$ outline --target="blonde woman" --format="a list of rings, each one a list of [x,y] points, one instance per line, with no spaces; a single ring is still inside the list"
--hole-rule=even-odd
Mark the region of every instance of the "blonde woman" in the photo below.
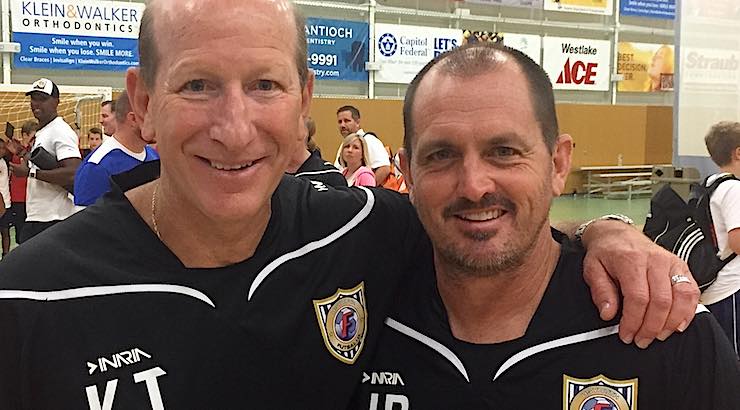
[[[349,186],[375,186],[375,176],[371,168],[367,166],[370,163],[368,157],[368,149],[364,138],[353,133],[346,136],[341,147],[340,162],[343,167],[342,173],[345,177]]]

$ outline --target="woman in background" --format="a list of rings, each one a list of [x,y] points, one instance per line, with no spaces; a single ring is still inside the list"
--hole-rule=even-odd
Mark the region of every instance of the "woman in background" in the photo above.
[[[342,172],[346,179],[349,186],[375,186],[375,176],[372,170],[367,166],[369,163],[367,146],[364,139],[353,132],[344,138],[340,158],[340,162],[344,168]]]

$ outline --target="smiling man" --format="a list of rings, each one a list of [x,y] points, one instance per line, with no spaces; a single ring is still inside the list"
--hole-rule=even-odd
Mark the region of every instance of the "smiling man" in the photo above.
[[[283,174],[298,143],[305,137],[314,79],[306,65],[305,24],[289,2],[278,0],[161,0],[150,2],[142,20],[139,44],[141,67],[127,71],[127,90],[144,140],[157,140],[161,161],[161,177],[125,192],[117,189],[34,242],[21,246],[0,263],[0,409],[120,409],[347,408],[356,383],[376,347],[385,317],[395,302],[398,281],[415,266],[432,264],[431,253],[412,206],[399,194],[386,190],[354,189],[334,190]],[[685,284],[670,290],[668,274],[684,272],[685,266],[659,247],[642,247],[640,233],[617,221],[595,223],[589,232],[622,234],[633,239],[618,247],[606,240],[598,242],[594,283],[608,280],[602,268],[619,266],[627,298],[651,293],[653,300],[638,297],[624,305],[634,313],[627,320],[630,334],[652,339],[664,329],[671,331],[692,318],[698,290]],[[608,318],[618,308],[616,294],[603,282],[593,297]]]
[[[30,96],[32,113],[39,123],[30,153],[43,148],[57,166],[43,169],[25,157],[19,164],[10,164],[11,169],[16,177],[27,177],[26,218],[20,241],[24,242],[73,214],[75,210],[73,201],[64,187],[73,185],[74,174],[81,161],[77,135],[57,112],[60,94],[58,86],[49,79],[41,78],[34,83],[26,95]]]
[[[399,309],[388,318],[380,349],[361,383],[354,409],[532,409],[530,398],[536,397],[537,409],[668,409],[705,410],[740,407],[740,365],[714,318],[703,308],[686,332],[642,350],[619,342],[617,320],[602,322],[582,278],[584,253],[551,231],[548,215],[552,198],[561,194],[571,167],[572,137],[559,133],[551,84],[543,69],[519,50],[479,42],[445,53],[428,64],[410,85],[404,105],[405,135],[402,165],[416,209],[434,248],[434,267],[414,276],[402,289]],[[686,286],[687,279],[677,275],[674,287]]]

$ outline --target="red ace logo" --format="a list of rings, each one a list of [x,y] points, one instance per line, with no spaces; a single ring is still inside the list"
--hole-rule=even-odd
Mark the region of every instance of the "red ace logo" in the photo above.
[[[563,70],[560,74],[556,82],[558,84],[577,84],[594,85],[595,83],[594,77],[596,76],[596,69],[599,63],[589,63],[587,64],[581,61],[575,61],[572,66],[569,58],[565,63]]]

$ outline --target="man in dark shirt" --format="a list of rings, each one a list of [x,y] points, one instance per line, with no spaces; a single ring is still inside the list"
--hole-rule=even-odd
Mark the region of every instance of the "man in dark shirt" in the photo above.
[[[284,174],[297,143],[304,138],[314,80],[306,65],[305,23],[287,1],[202,0],[198,1],[151,0],[140,22],[140,67],[127,71],[127,90],[144,139],[157,141],[161,159],[161,176],[140,186],[115,188],[98,202],[8,255],[0,264],[0,409],[120,409],[346,408],[363,369],[368,365],[404,272],[432,260],[428,244],[410,203],[397,193],[381,189],[328,189]],[[621,267],[619,280],[628,296],[660,290],[660,286],[647,286],[648,271],[668,289],[667,273],[676,259],[647,247],[622,264],[607,240],[595,241],[600,266]],[[667,291],[662,294],[669,304],[628,303],[634,333],[654,337],[665,327],[674,330],[680,321],[666,325],[673,312],[689,321],[697,295]],[[640,236],[618,222],[604,221],[589,229],[633,235],[624,243],[641,245]],[[598,306],[611,299],[611,315],[618,304],[603,271],[595,269],[602,283],[595,292]]]
[[[582,280],[584,253],[550,228],[548,215],[552,198],[562,193],[570,170],[573,142],[568,134],[559,134],[551,85],[543,69],[522,53],[510,48],[480,43],[445,52],[427,65],[409,86],[404,106],[405,136],[402,164],[419,217],[433,244],[434,267],[420,267],[399,291],[398,308],[388,318],[373,364],[363,373],[352,409],[552,409],[595,410],[674,409],[697,410],[740,408],[740,366],[714,318],[701,306],[692,324],[681,334],[643,350],[619,342],[617,319],[603,323]],[[690,278],[678,274],[672,278],[673,288],[690,286]],[[594,234],[583,227],[581,234]]]

